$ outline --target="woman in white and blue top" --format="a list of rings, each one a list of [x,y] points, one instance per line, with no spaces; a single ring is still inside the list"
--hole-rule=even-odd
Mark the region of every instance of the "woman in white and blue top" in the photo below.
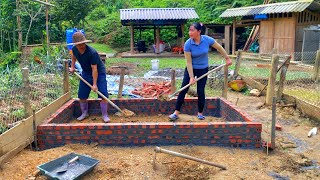
[[[185,42],[184,47],[184,51],[186,62],[186,67],[182,84],[181,88],[182,87],[190,83],[193,84],[195,83],[195,76],[199,77],[208,72],[208,54],[211,47],[215,48],[226,60],[226,65],[228,66],[232,64],[231,60],[222,46],[213,39],[213,38],[206,35],[201,35],[201,30],[203,25],[200,23],[192,23],[189,29],[189,34],[190,38]],[[198,106],[198,116],[197,114],[198,119],[203,120],[206,118],[203,114],[203,111],[205,103],[205,88],[207,77],[205,77],[198,81],[197,82]],[[176,104],[175,112],[168,117],[172,121],[178,120],[181,107],[184,101],[185,96],[189,88],[187,88],[180,92]]]

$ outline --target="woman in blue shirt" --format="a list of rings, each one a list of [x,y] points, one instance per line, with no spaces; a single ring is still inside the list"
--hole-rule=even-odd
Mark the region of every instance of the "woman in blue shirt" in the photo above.
[[[213,38],[206,35],[201,35],[201,30],[203,25],[199,23],[192,23],[189,29],[189,34],[190,38],[185,42],[184,47],[184,51],[186,62],[186,67],[182,84],[181,88],[182,87],[190,83],[193,84],[195,83],[195,76],[199,77],[208,72],[208,59],[209,61],[208,54],[211,47],[215,48],[226,60],[226,65],[228,66],[232,64],[231,60],[222,46],[213,39]],[[197,114],[198,119],[203,120],[206,118],[203,114],[203,111],[205,103],[205,88],[207,77],[205,77],[198,81],[197,82],[198,106],[198,116]],[[169,116],[169,119],[172,121],[178,120],[181,107],[184,102],[185,96],[189,88],[187,88],[180,92],[178,96],[174,113]]]

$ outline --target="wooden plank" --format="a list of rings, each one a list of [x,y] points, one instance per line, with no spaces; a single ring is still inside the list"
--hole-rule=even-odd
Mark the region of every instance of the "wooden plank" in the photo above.
[[[32,116],[24,120],[19,124],[2,134],[1,133],[0,140],[0,156],[1,156],[9,152],[19,146],[30,138],[33,137],[33,131]]]
[[[31,143],[29,142],[33,142],[34,140],[32,136],[31,138],[26,141],[22,142],[19,146],[10,151],[4,155],[0,157],[0,166],[4,164],[7,160],[9,160],[21,151]]]
[[[274,44],[273,35],[274,37],[274,21],[270,20],[266,20],[268,21],[261,21],[259,37],[260,48],[259,51],[260,54],[270,54],[272,51]]]
[[[298,98],[296,98],[296,106],[302,113],[307,115],[307,116],[312,118],[313,119],[318,120],[316,121],[320,122],[320,108],[314,105],[308,103]]]
[[[67,92],[69,93],[66,93],[58,99],[54,101],[50,104],[43,108],[37,112],[36,113],[36,125],[38,126],[40,124],[53,113],[57,110],[64,104],[69,100],[71,99],[71,92]]]
[[[272,103],[272,99],[275,94],[275,90],[276,76],[278,67],[279,57],[278,55],[273,55],[272,58],[272,67],[270,71],[270,74],[268,82],[266,98],[266,105],[271,105]]]
[[[21,123],[2,134],[0,136],[0,156],[1,156],[15,148],[20,146],[21,144],[22,143],[33,137],[33,117],[31,116],[26,119],[22,120]],[[42,122],[59,108],[66,102],[71,99],[71,93],[69,92],[53,102],[47,106],[36,112],[36,125],[38,125],[42,123]]]
[[[251,87],[255,89],[258,89],[260,92],[264,87],[266,85],[264,85],[259,82],[254,80],[254,79],[244,76],[240,74],[239,75],[241,78],[243,80]]]

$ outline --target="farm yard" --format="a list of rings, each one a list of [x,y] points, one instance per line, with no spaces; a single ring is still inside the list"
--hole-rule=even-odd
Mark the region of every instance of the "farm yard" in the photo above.
[[[0,180],[15,179],[39,180],[54,179],[157,179],[187,180],[192,179],[272,179],[280,180],[301,179],[320,179],[320,33],[320,0],[300,1],[277,0],[239,1],[201,1],[182,0],[178,2],[141,0],[123,1],[68,0],[50,1],[4,0],[0,6],[0,84]],[[88,101],[78,98],[78,92],[84,93],[84,83],[94,81],[94,75],[98,76],[98,92],[90,91]],[[188,74],[186,66],[193,68],[195,81],[207,77],[205,85],[198,83],[181,86]],[[172,115],[179,101],[177,96],[189,86],[180,114]],[[199,69],[195,49],[203,50],[208,47],[202,43],[210,43],[208,49],[199,60],[206,60],[205,69]],[[203,89],[205,93],[203,116],[197,110],[202,105]],[[96,88],[94,83],[86,83],[92,90]],[[84,59],[91,61],[86,68]]]

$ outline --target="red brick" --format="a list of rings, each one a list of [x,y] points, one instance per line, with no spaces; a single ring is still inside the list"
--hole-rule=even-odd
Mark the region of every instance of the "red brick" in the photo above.
[[[96,130],[96,134],[101,135],[109,135],[113,133],[112,130]]]

